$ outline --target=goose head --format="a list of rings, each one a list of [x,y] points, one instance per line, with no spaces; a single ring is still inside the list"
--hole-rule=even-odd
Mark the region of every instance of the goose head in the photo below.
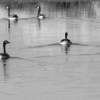
[[[4,45],[11,43],[7,40],[5,40],[4,39],[3,44],[6,44]]]

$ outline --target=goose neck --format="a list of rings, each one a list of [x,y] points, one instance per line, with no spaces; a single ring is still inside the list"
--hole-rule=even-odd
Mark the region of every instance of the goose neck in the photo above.
[[[6,53],[6,45],[7,44],[3,43],[3,49],[5,55]]]

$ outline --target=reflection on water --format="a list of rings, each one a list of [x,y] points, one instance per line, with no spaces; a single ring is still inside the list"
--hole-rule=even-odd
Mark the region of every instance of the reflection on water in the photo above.
[[[4,80],[8,79],[7,69],[6,65],[7,67],[7,61],[5,60],[2,61],[3,74],[2,76],[4,76]]]
[[[83,2],[77,3],[73,2],[68,4],[47,2],[41,2],[42,13],[46,15],[46,20],[38,20],[36,17],[37,13],[37,9],[35,8],[33,4],[28,4],[18,5],[21,7],[13,6],[11,8],[11,14],[16,14],[20,17],[17,23],[6,20],[7,16],[7,10],[4,5],[0,5],[0,43],[5,39],[11,41],[11,44],[7,48],[7,53],[10,53],[11,58],[5,61],[0,61],[0,97],[4,100],[8,99],[13,100],[29,100],[27,99],[33,100],[33,98],[36,100],[44,99],[49,100],[53,99],[54,100],[62,100],[60,99],[66,100],[68,97],[68,100],[80,99],[89,100],[99,100],[100,98],[99,93],[100,95],[100,80],[99,82],[100,74],[100,33],[99,5],[99,1],[94,2]],[[59,45],[59,41],[63,38],[66,31],[69,33],[68,38],[74,43],[69,47],[64,47]],[[2,52],[2,44],[0,44],[0,51]]]

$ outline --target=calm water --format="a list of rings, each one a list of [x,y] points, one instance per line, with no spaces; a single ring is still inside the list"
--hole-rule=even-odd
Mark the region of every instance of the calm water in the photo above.
[[[0,97],[3,100],[8,100],[6,99],[13,100],[67,100],[65,99],[72,100],[100,100],[100,7],[99,2],[94,2],[90,4],[88,3],[83,3],[79,5],[77,4],[73,4],[68,8],[62,5],[63,4],[42,3],[42,12],[48,17],[44,20],[39,21],[35,18],[31,18],[34,16],[35,17],[37,13],[37,9],[33,8],[35,7],[31,5],[32,4],[23,6],[20,8],[12,8],[10,13],[17,13],[20,19],[19,19],[18,23],[10,22],[10,29],[9,26],[9,22],[3,18],[7,18],[7,12],[6,8],[2,5],[0,7],[0,43],[5,39],[11,41],[11,44],[7,45],[7,51],[11,56],[10,60],[4,61],[0,61]],[[69,38],[72,40],[73,44],[70,48],[66,48],[59,45],[58,43],[64,36],[65,31],[69,32]],[[0,44],[0,50],[2,53],[2,44]]]

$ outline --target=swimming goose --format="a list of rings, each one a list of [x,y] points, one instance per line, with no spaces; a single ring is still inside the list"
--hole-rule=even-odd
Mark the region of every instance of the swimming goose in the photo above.
[[[11,7],[7,6],[8,12],[8,20],[13,21],[18,21],[18,15],[16,14],[10,15],[10,8]]]
[[[60,42],[61,45],[70,46],[72,44],[71,40],[68,39],[67,36],[68,38],[68,34],[69,33],[65,32],[65,39],[62,39]]]
[[[10,58],[10,55],[6,53],[6,44],[9,44],[10,42],[6,40],[4,40],[3,43],[3,53],[0,53],[0,59],[4,59],[3,60]]]
[[[37,6],[38,11],[37,16],[38,19],[45,19],[45,15],[43,14],[41,14],[41,7],[39,6]]]

